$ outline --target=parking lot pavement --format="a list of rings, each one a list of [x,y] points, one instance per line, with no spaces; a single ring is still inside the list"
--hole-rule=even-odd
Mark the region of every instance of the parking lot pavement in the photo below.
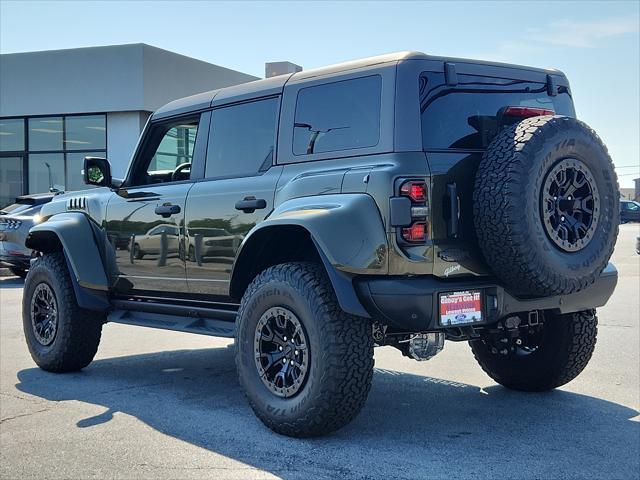
[[[112,324],[105,325],[97,359],[81,373],[58,375],[39,371],[32,361],[22,338],[21,313],[22,283],[16,278],[0,278],[0,477],[5,478],[344,478],[586,478],[627,479],[640,477],[640,389],[639,328],[640,258],[634,251],[638,225],[623,225],[613,259],[621,273],[617,290],[608,305],[599,310],[599,339],[593,359],[581,377],[549,394],[514,393],[494,384],[476,364],[466,344],[447,343],[443,354],[425,363],[412,362],[390,347],[376,350],[376,370],[369,400],[361,415],[351,424],[332,436],[308,440],[289,439],[270,432],[253,416],[237,383],[233,361],[233,344],[227,340]]]

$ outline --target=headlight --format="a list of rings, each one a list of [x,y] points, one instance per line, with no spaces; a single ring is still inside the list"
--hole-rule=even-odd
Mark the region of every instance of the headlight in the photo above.
[[[42,216],[39,214],[37,214],[33,216],[33,223],[34,225],[40,223],[42,220]]]

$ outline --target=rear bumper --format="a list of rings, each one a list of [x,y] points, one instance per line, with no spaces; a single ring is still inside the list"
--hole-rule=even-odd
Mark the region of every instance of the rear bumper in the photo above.
[[[510,314],[535,310],[551,310],[562,313],[569,313],[603,306],[611,296],[617,283],[617,271],[613,264],[609,263],[596,282],[588,288],[574,294],[527,299],[516,298],[491,278],[440,279],[432,276],[418,277],[359,277],[353,280],[359,299],[371,317],[395,329],[411,332],[442,329],[439,323],[439,294],[449,292],[471,290],[481,290],[484,320],[477,325],[490,324]]]

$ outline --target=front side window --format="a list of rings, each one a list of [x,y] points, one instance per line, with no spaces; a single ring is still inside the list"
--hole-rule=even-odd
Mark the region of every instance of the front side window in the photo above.
[[[293,140],[293,155],[305,155],[375,146],[378,142],[380,133],[381,77],[376,75],[314,86],[301,89],[298,94],[296,107]]]
[[[141,185],[186,180],[190,179],[191,164],[193,156],[198,128],[199,116],[154,125],[147,135],[143,149],[137,159],[131,185]]]
[[[261,100],[219,108],[212,112],[211,123],[205,172],[205,176],[209,178],[218,177],[233,177],[254,175],[270,167],[273,160],[279,102],[278,97]]]

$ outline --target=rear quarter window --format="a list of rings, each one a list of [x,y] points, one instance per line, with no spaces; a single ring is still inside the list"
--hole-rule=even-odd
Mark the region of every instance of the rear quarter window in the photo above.
[[[468,150],[485,149],[498,131],[497,113],[505,106],[526,106],[550,109],[561,115],[575,116],[572,99],[567,87],[560,87],[557,96],[548,96],[546,84],[520,80],[458,74],[458,84],[454,86],[447,85],[443,73],[427,72],[420,75],[420,104],[423,146],[425,150],[434,149],[457,149]]]
[[[380,116],[382,80],[379,75],[365,77],[341,81],[303,88],[298,93],[296,105],[293,139],[293,153],[297,156],[369,147],[377,145],[380,137]]]

